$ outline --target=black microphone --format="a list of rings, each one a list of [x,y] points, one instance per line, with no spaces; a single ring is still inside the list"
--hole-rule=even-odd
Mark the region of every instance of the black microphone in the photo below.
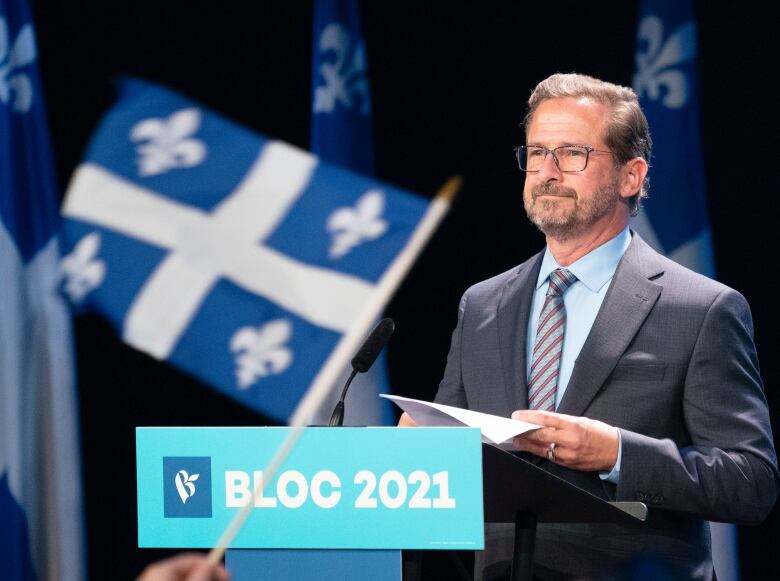
[[[345,398],[349,387],[352,381],[358,372],[363,373],[367,372],[372,366],[379,354],[394,332],[395,325],[392,319],[388,318],[384,318],[377,324],[368,336],[361,347],[351,361],[352,371],[343,388],[340,399],[336,405],[331,417],[329,425],[334,427],[343,426]]]

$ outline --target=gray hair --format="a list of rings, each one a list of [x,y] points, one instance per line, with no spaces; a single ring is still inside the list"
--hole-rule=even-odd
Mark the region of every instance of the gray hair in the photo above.
[[[636,93],[630,88],[603,81],[589,76],[571,73],[572,74],[555,74],[540,82],[533,91],[528,102],[528,110],[524,122],[526,134],[533,115],[541,103],[550,99],[569,97],[579,98],[586,97],[606,106],[611,110],[611,116],[606,130],[605,143],[614,154],[619,166],[636,157],[641,157],[649,163],[650,159],[652,144],[647,120],[639,105]],[[635,216],[640,208],[642,200],[648,196],[649,178],[646,176],[638,192],[627,200],[631,215]]]

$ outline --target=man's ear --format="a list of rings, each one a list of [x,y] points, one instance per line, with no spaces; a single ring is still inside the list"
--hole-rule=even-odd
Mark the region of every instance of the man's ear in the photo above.
[[[635,157],[624,164],[621,174],[620,195],[624,198],[629,198],[639,192],[649,169],[648,163],[641,157]]]

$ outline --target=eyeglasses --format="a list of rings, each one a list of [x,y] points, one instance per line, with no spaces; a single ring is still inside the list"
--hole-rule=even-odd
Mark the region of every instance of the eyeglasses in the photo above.
[[[550,149],[537,146],[520,146],[514,149],[520,170],[527,172],[538,172],[542,167],[548,154],[552,154],[554,160],[560,172],[569,173],[585,171],[591,153],[603,153],[614,154],[614,152],[603,150],[598,150],[589,146],[567,145]]]

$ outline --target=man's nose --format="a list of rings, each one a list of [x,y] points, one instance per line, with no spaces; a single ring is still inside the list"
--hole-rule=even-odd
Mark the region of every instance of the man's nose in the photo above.
[[[558,166],[554,155],[552,152],[548,152],[544,159],[541,167],[538,173],[539,179],[545,182],[555,180],[559,180],[562,174]]]

